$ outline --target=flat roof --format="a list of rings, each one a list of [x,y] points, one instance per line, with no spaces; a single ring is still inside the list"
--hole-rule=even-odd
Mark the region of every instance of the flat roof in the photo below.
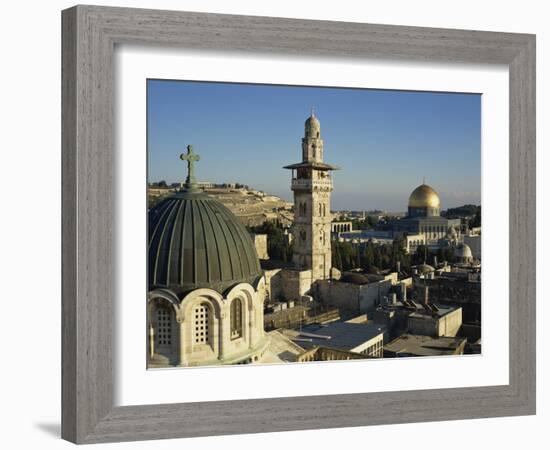
[[[349,351],[385,332],[386,328],[382,325],[373,322],[363,323],[353,323],[340,321],[326,324],[315,324],[303,326],[301,332],[297,330],[293,333],[292,340],[302,347],[308,349],[317,346],[327,347]]]
[[[384,350],[390,351],[396,354],[419,356],[430,356],[451,355],[455,354],[456,349],[466,342],[466,338],[456,337],[434,337],[408,334],[404,334],[384,346]]]
[[[436,306],[438,310],[434,312],[438,317],[442,317],[460,308],[461,307],[449,306],[443,306],[438,304],[430,303],[435,306]],[[433,316],[427,312],[425,308],[420,304],[420,307],[416,311],[409,315],[409,317],[418,318],[430,318]]]
[[[305,349],[299,346],[286,336],[276,330],[272,330],[266,334],[268,335],[270,341],[264,354],[260,361],[262,363],[296,362],[299,355],[305,351]]]
[[[409,317],[420,318],[430,318],[432,317],[431,313],[428,313],[420,301],[416,300],[416,301],[409,299],[410,304],[414,304],[415,310],[413,311],[411,306],[408,310],[412,311]],[[438,310],[436,313],[437,317],[442,317],[449,313],[461,308],[460,306],[444,306],[434,302],[430,302],[430,304],[436,306]],[[377,310],[386,311],[390,311],[400,309],[406,309],[408,308],[399,300],[394,304],[381,305]]]

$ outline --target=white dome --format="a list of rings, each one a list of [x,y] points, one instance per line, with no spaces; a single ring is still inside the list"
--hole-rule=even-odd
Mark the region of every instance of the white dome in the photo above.
[[[417,269],[419,273],[424,275],[435,271],[435,268],[430,265],[426,264],[421,264],[417,266]]]
[[[470,248],[467,244],[462,244],[456,248],[454,253],[457,258],[471,259],[473,257],[472,252]]]

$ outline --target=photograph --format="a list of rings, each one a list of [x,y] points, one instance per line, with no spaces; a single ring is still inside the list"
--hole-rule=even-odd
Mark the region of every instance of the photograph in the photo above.
[[[426,356],[481,355],[481,95],[472,93],[424,92],[332,87],[271,85],[147,79],[147,144],[148,284],[146,293],[147,323],[147,368],[296,363]]]
[[[106,0],[97,4],[33,1],[4,3],[3,37],[6,68],[2,72],[4,214],[1,229],[5,298],[26,305],[25,324],[8,314],[2,325],[5,345],[14,342],[25,358],[8,359],[2,372],[3,442],[5,449],[67,450],[70,445],[92,445],[94,450],[182,449],[265,450],[298,449],[331,450],[346,445],[423,450],[431,443],[449,450],[480,449],[516,450],[526,445],[543,450],[550,416],[550,389],[544,389],[544,368],[550,368],[550,334],[545,326],[544,274],[550,269],[549,221],[550,159],[548,150],[550,89],[544,89],[550,74],[550,29],[544,2],[460,2],[448,9],[435,0],[377,2],[139,1]]]

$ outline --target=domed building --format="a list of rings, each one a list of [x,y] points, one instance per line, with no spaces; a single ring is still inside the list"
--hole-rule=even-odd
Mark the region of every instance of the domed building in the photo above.
[[[429,185],[423,183],[412,191],[409,197],[408,206],[408,214],[405,218],[394,221],[393,226],[394,236],[406,237],[408,243],[409,239],[414,244],[413,248],[419,245],[423,245],[434,246],[438,245],[440,240],[445,238],[450,229],[459,229],[460,225],[460,219],[448,219],[440,216],[441,203],[438,193]]]
[[[436,191],[431,187],[425,184],[422,184],[413,190],[413,191],[410,195],[408,203],[408,213],[409,217],[428,217],[439,216],[440,212],[440,198]]]
[[[151,209],[148,214],[148,287],[147,314],[148,336],[148,367],[185,366],[248,363],[258,361],[268,344],[263,325],[263,291],[265,282],[254,245],[245,227],[224,205],[198,190],[193,173],[193,165],[199,158],[188,145],[188,152],[180,157],[187,162],[189,172],[184,189],[169,196]]]
[[[466,244],[459,244],[454,250],[454,255],[458,262],[461,263],[467,264],[472,262],[473,260],[473,255],[470,247]]]

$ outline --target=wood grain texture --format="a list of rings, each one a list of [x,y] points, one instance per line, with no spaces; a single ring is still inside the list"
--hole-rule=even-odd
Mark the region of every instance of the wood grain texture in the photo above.
[[[72,441],[76,441],[76,425],[75,418],[77,409],[76,394],[76,363],[77,359],[76,338],[77,334],[76,325],[76,310],[77,306],[76,275],[77,260],[76,253],[76,211],[77,207],[76,198],[76,103],[77,99],[76,90],[76,63],[77,59],[76,46],[76,39],[66,37],[75,37],[76,15],[76,9],[66,11],[62,18],[62,34],[64,38],[62,44],[62,202],[63,209],[62,225],[62,358],[62,436]]]
[[[247,433],[531,414],[535,413],[535,39],[533,35],[321,21],[85,6],[79,6],[63,11],[62,81],[63,85],[62,142],[63,201],[62,396],[62,436],[72,442],[86,443]],[[113,135],[113,46],[121,43],[179,47],[204,51],[215,50],[339,58],[374,58],[497,64],[508,64],[510,76],[510,384],[504,386],[251,400],[113,407],[113,385],[112,348],[114,299],[113,222],[115,203],[113,164],[116,158]]]

